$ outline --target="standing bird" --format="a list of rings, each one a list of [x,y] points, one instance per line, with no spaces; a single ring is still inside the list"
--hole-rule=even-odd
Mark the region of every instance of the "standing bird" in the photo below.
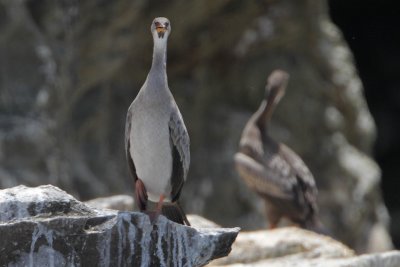
[[[158,203],[155,213],[149,215],[152,222],[161,212],[171,219],[182,224],[190,225],[183,211],[177,202],[186,179],[190,162],[189,137],[181,114],[168,86],[166,70],[166,57],[167,41],[171,31],[170,21],[162,16],[154,19],[151,25],[151,31],[154,41],[154,45],[152,65],[146,80],[128,110],[126,119],[125,132],[125,144],[126,156],[130,170],[135,182],[135,200],[140,211],[146,211],[147,200]],[[163,206],[163,201],[172,202]]]
[[[282,217],[285,217],[304,228],[319,232],[323,232],[319,222],[316,217],[317,209],[316,202],[317,190],[313,176],[301,158],[287,146],[272,139],[268,133],[268,126],[273,112],[280,99],[283,97],[288,82],[289,76],[286,72],[279,70],[275,70],[268,78],[266,89],[266,95],[257,111],[251,116],[244,129],[240,141],[239,148],[239,152],[235,154],[235,162],[236,168],[240,175],[248,186],[265,200],[266,214],[269,221],[270,229],[275,228]]]

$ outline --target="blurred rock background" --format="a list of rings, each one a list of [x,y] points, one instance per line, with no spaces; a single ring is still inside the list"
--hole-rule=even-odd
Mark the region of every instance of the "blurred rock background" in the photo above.
[[[400,163],[400,144],[398,136],[400,136],[400,89],[399,75],[400,49],[400,33],[397,27],[400,23],[399,10],[395,1],[385,1],[381,2],[356,0],[351,2],[330,0],[330,12],[333,20],[342,30],[345,38],[353,52],[358,70],[364,85],[366,99],[377,126],[377,138],[374,148],[374,157],[382,169],[382,186],[385,200],[391,216],[391,233],[396,246],[400,248],[400,200],[398,190],[399,186],[398,179],[398,167]]]
[[[169,84],[186,122],[191,138],[192,162],[188,180],[183,192],[182,201],[188,213],[198,213],[224,226],[240,226],[246,229],[266,228],[261,201],[247,189],[234,170],[232,161],[243,126],[260,102],[268,74],[275,68],[285,69],[292,75],[286,96],[278,107],[273,120],[272,135],[298,152],[313,172],[320,189],[319,199],[321,219],[334,236],[360,252],[390,249],[391,243],[388,235],[389,217],[380,192],[381,170],[372,158],[376,129],[364,97],[363,86],[355,68],[352,55],[340,32],[330,20],[327,2],[315,0],[215,1],[154,1],[0,0],[0,188],[22,184],[31,186],[49,183],[56,185],[83,200],[119,193],[131,194],[132,184],[126,166],[123,145],[124,126],[126,111],[145,79],[151,63],[152,41],[149,29],[152,18],[164,15],[171,20],[172,28],[168,51],[168,68]]]

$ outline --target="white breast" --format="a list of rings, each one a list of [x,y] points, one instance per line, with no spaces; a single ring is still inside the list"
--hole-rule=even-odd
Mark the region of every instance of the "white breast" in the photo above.
[[[167,200],[169,200],[170,195],[170,185],[169,181],[172,170],[172,156],[170,144],[169,129],[168,124],[170,115],[153,109],[147,112],[145,117],[137,116],[136,118],[134,112],[131,129],[131,145],[130,150],[136,169],[138,177],[142,180],[146,188],[149,199],[154,202],[158,202],[160,195],[164,194]]]

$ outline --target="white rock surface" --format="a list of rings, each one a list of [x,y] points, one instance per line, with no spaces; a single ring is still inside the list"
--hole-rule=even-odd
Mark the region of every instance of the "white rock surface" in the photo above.
[[[267,266],[270,267],[304,267],[308,266],[319,267],[400,267],[400,251],[394,251],[357,256],[353,251],[343,244],[328,237],[322,236],[308,231],[293,227],[287,227],[274,230],[269,230],[246,232],[241,232],[232,247],[232,251],[229,256],[212,262],[207,266],[251,267]]]
[[[113,196],[97,198],[87,201],[85,203],[90,206],[99,209],[110,209],[126,211],[132,211],[134,208],[134,201],[133,197],[126,195],[115,195]]]

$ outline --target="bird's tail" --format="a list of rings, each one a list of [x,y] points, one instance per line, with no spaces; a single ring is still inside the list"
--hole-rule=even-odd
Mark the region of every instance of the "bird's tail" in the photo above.
[[[178,202],[174,202],[170,203],[163,203],[162,210],[162,214],[170,220],[180,224],[190,226],[190,224],[182,208]]]

